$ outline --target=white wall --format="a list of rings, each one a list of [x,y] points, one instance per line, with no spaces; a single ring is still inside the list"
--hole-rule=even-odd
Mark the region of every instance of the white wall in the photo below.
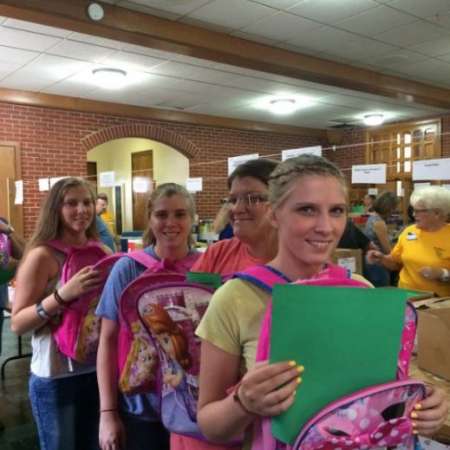
[[[176,182],[180,184],[185,185],[186,180],[189,176],[189,160],[179,152],[173,148],[159,142],[147,139],[135,138],[122,138],[107,142],[96,147],[89,151],[87,156],[87,160],[97,162],[97,172],[114,171],[116,184],[120,184],[125,187],[122,200],[123,204],[123,230],[132,230],[132,197],[131,174],[131,154],[152,149],[153,155],[153,165],[154,181],[158,184],[166,182]],[[99,186],[97,191],[107,193],[110,199],[111,209],[113,204],[113,188],[103,188]]]

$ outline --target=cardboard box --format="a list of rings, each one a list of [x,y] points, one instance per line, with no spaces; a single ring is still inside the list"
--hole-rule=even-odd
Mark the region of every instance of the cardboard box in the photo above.
[[[418,326],[418,364],[420,368],[430,372],[445,379],[450,380],[450,305],[450,299],[446,298],[444,299],[436,299],[424,307],[418,308],[419,317]]]
[[[362,249],[349,249],[337,248],[334,252],[332,256],[332,262],[348,269],[353,273],[356,273],[362,275]]]

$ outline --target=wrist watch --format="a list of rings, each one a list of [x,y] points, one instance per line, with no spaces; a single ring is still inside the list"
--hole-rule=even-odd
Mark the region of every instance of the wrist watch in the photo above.
[[[442,272],[441,281],[444,282],[449,282],[450,280],[450,273],[448,269],[444,268],[441,268]]]

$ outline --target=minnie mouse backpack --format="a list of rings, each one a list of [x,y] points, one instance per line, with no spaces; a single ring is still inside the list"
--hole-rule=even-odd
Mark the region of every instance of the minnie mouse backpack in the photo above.
[[[60,321],[52,328],[52,334],[60,352],[66,356],[82,364],[95,364],[100,332],[100,318],[94,314],[103,288],[103,285],[82,295],[74,301],[69,302],[62,312]],[[66,257],[61,271],[60,284],[64,285],[78,272],[83,268],[90,265],[101,272],[105,281],[114,263],[123,255],[118,253],[108,256],[100,242],[90,241],[83,247],[68,246],[55,240],[47,243],[47,245],[65,254]]]
[[[200,339],[195,336],[195,331],[208,305],[213,293],[213,289],[204,285],[187,281],[184,273],[163,273],[166,268],[158,273],[148,270],[129,285],[124,291],[120,300],[119,311],[120,323],[118,356],[119,386],[123,393],[142,393],[156,398],[162,423],[169,431],[203,439],[196,420],[198,393],[198,382],[200,355]]]
[[[397,447],[410,450],[414,449],[415,441],[412,431],[410,416],[415,404],[425,397],[425,385],[421,382],[407,379],[409,363],[414,343],[417,318],[414,307],[407,302],[402,338],[397,367],[397,381],[369,387],[358,391],[331,403],[313,416],[302,428],[292,445],[278,441],[272,434],[270,418],[264,418],[256,422],[252,450],[314,450],[318,449],[329,450],[367,450],[382,447]],[[297,283],[311,285],[368,288],[364,283],[351,279],[347,270],[336,265],[330,265],[317,276]],[[234,276],[248,281],[271,293],[274,284],[287,284],[288,280],[268,266],[257,266],[239,273]],[[272,305],[270,301],[262,323],[256,357],[257,361],[268,359],[269,355]]]

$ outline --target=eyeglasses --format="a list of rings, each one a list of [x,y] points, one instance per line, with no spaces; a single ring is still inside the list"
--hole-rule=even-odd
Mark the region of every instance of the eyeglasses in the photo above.
[[[235,205],[240,201],[245,205],[243,206],[251,207],[268,201],[268,196],[263,194],[257,194],[249,193],[247,194],[233,195],[228,197],[223,200],[223,202],[231,206]]]

